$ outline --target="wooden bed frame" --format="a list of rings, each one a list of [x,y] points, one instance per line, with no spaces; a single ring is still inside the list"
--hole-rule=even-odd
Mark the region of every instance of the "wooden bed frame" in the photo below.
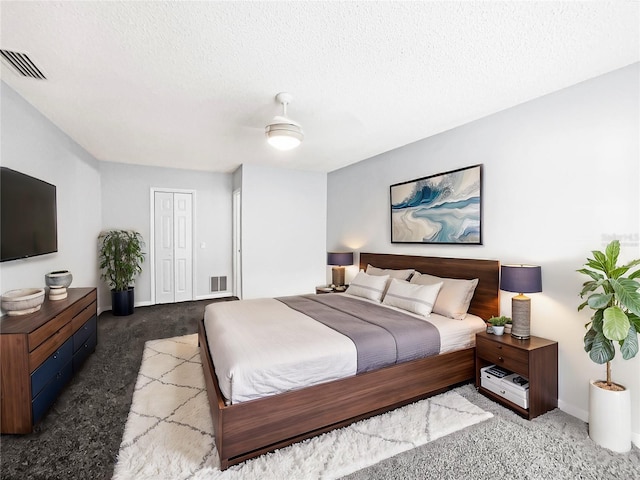
[[[474,358],[475,348],[471,348],[408,362],[354,376],[272,396],[227,406],[220,390],[208,346],[203,319],[199,324],[199,343],[207,391],[212,415],[216,446],[219,454],[222,469],[268,452],[371,416],[376,415],[441,392],[454,385],[473,379],[475,374]],[[413,268],[420,272],[448,278],[480,279],[468,311],[486,320],[499,313],[499,261],[490,260],[460,259],[383,254],[360,253],[360,268],[364,269],[369,264],[381,268],[403,269]]]

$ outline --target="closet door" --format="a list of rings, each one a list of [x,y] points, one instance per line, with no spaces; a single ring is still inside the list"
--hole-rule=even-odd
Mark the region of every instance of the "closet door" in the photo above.
[[[155,289],[156,303],[171,303],[192,300],[193,239],[192,234],[192,197],[191,193],[166,192],[156,191],[154,195],[155,279]]]
[[[192,249],[193,243],[192,230],[192,195],[185,193],[174,193],[174,267],[175,271],[174,280],[174,293],[176,302],[192,300],[192,284],[193,272]]]

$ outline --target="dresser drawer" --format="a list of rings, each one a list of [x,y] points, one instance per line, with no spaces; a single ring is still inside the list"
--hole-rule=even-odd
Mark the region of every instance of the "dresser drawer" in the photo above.
[[[95,316],[96,316],[96,302],[93,302],[83,310],[76,315],[72,320],[72,329],[74,333],[84,326],[88,320]]]
[[[476,346],[477,350],[477,356],[489,362],[521,375],[528,377],[528,352],[514,347],[478,337]]]
[[[30,371],[33,372],[55,352],[68,340],[70,339],[72,330],[71,323],[70,321],[52,335],[37,348],[29,354],[29,363]]]
[[[48,357],[31,375],[31,394],[32,398],[36,397],[39,393],[62,368],[66,364],[72,359],[73,350],[72,352],[73,345],[70,337],[62,346]]]
[[[84,345],[87,340],[92,334],[96,332],[97,326],[97,317],[98,316],[94,315],[79,328],[73,335],[73,348],[74,354],[80,348]]]
[[[97,332],[94,330],[85,341],[78,349],[73,356],[73,371],[76,372],[78,371],[88,356],[95,350],[97,343]]]
[[[51,320],[35,330],[28,335],[29,343],[29,351],[32,352],[41,347],[43,343],[45,343],[58,331],[71,323],[72,315],[70,311],[65,311],[51,319]]]
[[[33,424],[38,423],[44,414],[56,399],[59,393],[66,384],[72,378],[72,363],[70,360],[55,374],[40,392],[33,400],[32,404]]]

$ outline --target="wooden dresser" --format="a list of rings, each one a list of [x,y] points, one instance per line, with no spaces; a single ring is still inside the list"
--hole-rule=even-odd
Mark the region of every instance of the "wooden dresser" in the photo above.
[[[39,312],[22,316],[3,316],[0,321],[1,429],[1,433],[30,433],[56,399],[62,389],[97,346],[97,296],[95,288],[69,288],[67,299],[52,301],[46,298]]]

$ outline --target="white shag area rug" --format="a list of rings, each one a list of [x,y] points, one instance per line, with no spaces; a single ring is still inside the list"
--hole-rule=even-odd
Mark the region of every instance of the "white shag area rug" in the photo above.
[[[112,480],[136,479],[199,480],[209,479],[276,480],[333,479],[351,473],[397,454],[487,419],[493,416],[468,401],[453,390],[445,393],[304,441],[221,471],[214,442],[213,431],[197,340],[197,334],[147,342]]]

